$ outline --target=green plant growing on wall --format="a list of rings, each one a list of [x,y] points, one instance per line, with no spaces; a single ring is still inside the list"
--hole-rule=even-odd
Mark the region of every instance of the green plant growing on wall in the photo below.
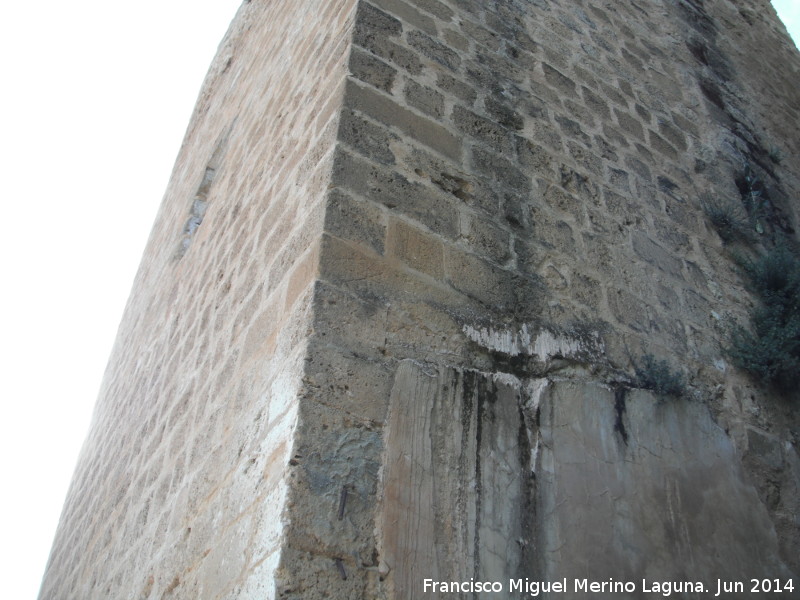
[[[683,395],[685,391],[685,385],[682,374],[678,370],[673,371],[665,360],[659,360],[650,354],[645,354],[642,358],[641,363],[634,365],[636,377],[636,385],[641,388],[653,391],[657,394],[664,396],[669,396],[678,397]]]
[[[749,234],[747,224],[747,217],[741,207],[731,201],[710,198],[701,201],[704,212],[714,228],[724,243],[727,244],[741,238],[746,238]]]
[[[800,373],[800,258],[790,249],[785,241],[781,240],[755,259],[740,261],[751,289],[757,295],[758,303],[750,315],[750,328],[735,325],[731,333],[729,347],[725,350],[735,365],[747,371],[764,383],[786,387],[797,380]]]
[[[780,164],[783,160],[783,155],[782,151],[778,148],[773,145],[769,150],[768,154],[770,159],[776,164]]]
[[[765,215],[766,205],[767,200],[764,194],[764,189],[759,177],[754,173],[750,165],[745,165],[743,176],[745,187],[742,196],[742,201],[750,221],[752,229],[756,231],[760,234],[764,234],[764,228],[763,219]]]

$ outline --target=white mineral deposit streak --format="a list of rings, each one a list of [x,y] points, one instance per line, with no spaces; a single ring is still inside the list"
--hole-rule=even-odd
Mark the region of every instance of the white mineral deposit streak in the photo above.
[[[494,382],[503,385],[519,390],[521,387],[521,381],[515,376],[511,374],[503,372],[496,372],[490,374]]]
[[[527,380],[523,393],[524,395],[524,410],[529,415],[536,415],[545,391],[549,387],[550,381],[546,378]],[[530,427],[527,430],[530,452],[530,464],[531,472],[535,472],[536,468],[539,449],[540,448],[538,427],[534,429]]]
[[[547,330],[543,330],[537,337],[534,344],[532,352],[528,352],[538,356],[540,360],[544,361],[556,355],[565,356],[575,355],[580,349],[580,341],[563,337],[557,337]]]
[[[518,331],[482,327],[477,329],[467,324],[463,329],[468,338],[488,349],[512,356],[517,356],[521,354],[537,356],[541,361],[545,361],[555,356],[573,356],[581,350],[581,341],[564,336],[557,336],[547,330],[543,330],[533,339],[526,323]]]
[[[523,324],[522,328],[517,333],[510,330],[498,330],[491,328],[484,328],[476,329],[469,325],[464,326],[464,333],[473,341],[491,350],[512,356],[516,356],[524,352],[530,345],[531,339],[527,329],[527,325]]]

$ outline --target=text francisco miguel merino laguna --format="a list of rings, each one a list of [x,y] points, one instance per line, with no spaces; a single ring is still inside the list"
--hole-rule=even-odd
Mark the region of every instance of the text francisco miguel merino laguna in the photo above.
[[[547,593],[585,592],[590,593],[630,593],[640,591],[647,593],[655,593],[667,597],[675,593],[703,593],[714,592],[715,597],[727,592],[793,591],[794,587],[791,579],[785,581],[768,579],[762,580],[751,579],[749,584],[741,581],[729,581],[717,580],[713,586],[707,586],[700,582],[678,581],[650,581],[643,579],[639,588],[635,582],[614,580],[594,581],[586,579],[573,579],[570,587],[567,578],[557,581],[534,581],[526,579],[509,579],[507,587],[500,581],[447,581],[442,582],[431,579],[423,579],[423,592],[434,593],[521,593],[534,597]]]

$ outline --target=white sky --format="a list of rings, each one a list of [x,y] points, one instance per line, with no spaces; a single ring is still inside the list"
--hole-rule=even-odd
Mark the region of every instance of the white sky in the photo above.
[[[800,0],[772,0],[773,5],[782,20],[786,26],[796,46],[800,47]]]
[[[3,573],[3,599],[35,599],[77,455],[87,430],[94,401],[128,293],[205,73],[241,0],[138,0],[134,2],[40,0],[4,2],[0,8],[0,54],[3,58],[3,89],[0,96],[3,232],[0,236],[0,275],[2,283],[0,318],[0,360],[3,368],[4,412],[0,425],[0,471],[3,483],[0,498],[0,563]]]
[[[0,424],[0,472],[4,478],[0,500],[0,563],[3,567],[3,598],[35,599],[58,518],[129,289],[206,70],[241,0],[141,0],[131,3],[90,0],[40,0],[36,2],[6,2],[0,9],[0,55],[4,57],[3,90],[0,96],[1,163],[5,231],[0,237],[0,274],[3,284],[0,317],[0,362],[3,366],[4,414]],[[797,41],[800,37],[800,0],[773,0]]]

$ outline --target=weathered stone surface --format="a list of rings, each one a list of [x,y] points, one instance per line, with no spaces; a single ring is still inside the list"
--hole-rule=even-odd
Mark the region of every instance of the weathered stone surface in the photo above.
[[[632,237],[632,244],[634,252],[642,259],[676,278],[680,278],[682,273],[681,264],[676,258],[667,251],[652,241],[652,239],[644,233],[636,231]]]
[[[514,387],[483,373],[446,370],[427,371],[407,360],[398,367],[391,395],[391,411],[386,427],[380,511],[378,519],[380,553],[390,571],[383,585],[391,598],[424,598],[420,583],[426,578],[441,581],[467,581],[471,578],[490,581],[504,581],[520,573],[524,546],[508,541],[525,536],[529,451],[518,446],[522,415]]]
[[[377,202],[391,210],[395,210],[410,217],[446,237],[451,238],[456,237],[458,230],[458,217],[457,206],[451,199],[432,189],[416,181],[411,181],[402,174],[392,170],[382,168],[340,150],[335,157],[331,184],[341,186],[372,201]]]
[[[543,577],[552,581],[563,577],[636,582],[638,591],[630,597],[643,598],[641,581],[702,581],[709,594],[716,594],[716,580],[738,581],[746,571],[754,578],[790,576],[779,555],[778,540],[767,511],[741,468],[735,467],[737,453],[728,435],[712,421],[705,407],[689,402],[660,400],[645,392],[614,391],[595,384],[567,382],[546,385],[535,400],[539,409],[541,451],[537,456],[537,493],[540,510],[536,533]],[[582,592],[564,596],[582,598]],[[592,551],[601,546],[603,553]]]
[[[713,597],[715,579],[796,578],[800,572],[798,411],[733,368],[723,351],[729,322],[745,323],[752,300],[732,256],[705,215],[703,198],[739,199],[747,163],[777,203],[772,226],[796,236],[800,174],[791,158],[800,153],[800,57],[762,0],[642,3],[579,1],[353,0],[277,2],[245,1],[209,73],[134,286],[43,582],[41,599],[323,599],[456,597],[449,593],[423,594],[420,578],[499,580],[568,578],[635,581],[641,598],[641,580],[702,580]],[[683,396],[666,400],[635,390],[646,353],[683,375]],[[773,144],[788,160],[769,158]]]
[[[437,31],[435,23],[433,19],[421,13],[411,5],[401,0],[373,0],[373,3],[388,12],[398,17],[402,21],[427,33],[432,35],[436,35]]]
[[[350,106],[382,122],[387,125],[395,127],[411,137],[451,158],[458,158],[460,154],[460,146],[456,138],[443,127],[402,107],[389,97],[360,86],[354,83],[348,82],[346,89],[345,102]]]
[[[441,279],[444,275],[444,251],[442,241],[435,236],[418,229],[401,220],[393,219],[390,223],[387,235],[387,254],[400,260],[412,268],[427,274],[437,279]]]
[[[397,19],[366,2],[358,2],[358,10],[353,38],[354,43],[384,59],[413,74],[418,74],[422,71],[423,65],[419,58],[412,52],[391,39],[399,36],[403,30],[401,21]]]
[[[351,74],[358,79],[375,87],[390,93],[392,89],[397,72],[394,68],[366,52],[354,47],[351,51],[349,66]]]
[[[503,153],[511,153],[513,148],[510,135],[502,126],[463,108],[459,106],[455,106],[453,113],[453,121],[456,127],[463,132],[488,145]]]
[[[363,118],[358,114],[351,111],[343,111],[339,125],[339,139],[363,155],[383,164],[391,164],[395,163],[395,157],[391,149],[391,143],[398,138],[385,129]]]
[[[436,118],[442,118],[444,111],[444,97],[438,92],[433,89],[423,86],[411,80],[406,85],[404,91],[406,99],[410,105]]]
[[[559,93],[563,94],[567,97],[574,97],[577,93],[574,81],[567,77],[556,69],[546,63],[542,63],[542,67],[546,80],[559,91]]]
[[[367,201],[355,198],[338,189],[334,189],[329,193],[325,221],[326,230],[339,237],[358,242],[372,249],[379,254],[383,253],[386,230],[386,217],[383,210],[378,206]]]
[[[356,2],[311,2],[299,4],[245,3],[224,39],[201,92],[195,120],[190,125],[121,325],[99,398],[93,427],[84,447],[41,589],[41,598],[244,598],[257,592],[274,598],[276,572],[284,542],[284,512],[289,485],[287,469],[297,425],[299,391],[304,372],[303,354],[311,318],[309,290],[317,276],[317,247],[324,225],[324,206],[356,7]],[[188,246],[181,245],[188,217],[200,215]],[[203,199],[203,213],[197,213],[196,198]]]
[[[445,4],[437,0],[411,0],[412,3],[424,10],[445,21],[450,21],[455,13]]]
[[[437,76],[437,87],[444,92],[452,94],[469,105],[473,103],[477,96],[477,92],[471,87],[465,83],[456,79],[445,73],[439,73]]]
[[[427,367],[407,361],[398,366],[390,398],[391,406],[386,428],[380,498],[379,548],[389,574],[380,587],[394,597],[422,597],[420,581],[486,580],[507,583],[510,578],[570,582],[565,597],[578,598],[587,593],[575,590],[574,580],[633,582],[637,589],[629,597],[648,597],[642,586],[663,582],[701,582],[707,592],[716,593],[716,580],[735,581],[744,570],[757,577],[790,576],[779,557],[778,541],[766,510],[741,469],[731,468],[736,455],[732,442],[703,407],[681,400],[666,403],[645,392],[616,391],[595,383],[539,380],[521,381],[512,376]]]
[[[471,163],[474,170],[479,174],[492,180],[517,192],[527,193],[530,189],[531,185],[530,179],[521,171],[514,166],[511,162],[492,152],[488,152],[477,146],[472,148],[472,159]]]
[[[407,35],[409,44],[427,58],[436,62],[452,71],[456,71],[460,64],[460,57],[454,50],[422,33],[412,31]]]

